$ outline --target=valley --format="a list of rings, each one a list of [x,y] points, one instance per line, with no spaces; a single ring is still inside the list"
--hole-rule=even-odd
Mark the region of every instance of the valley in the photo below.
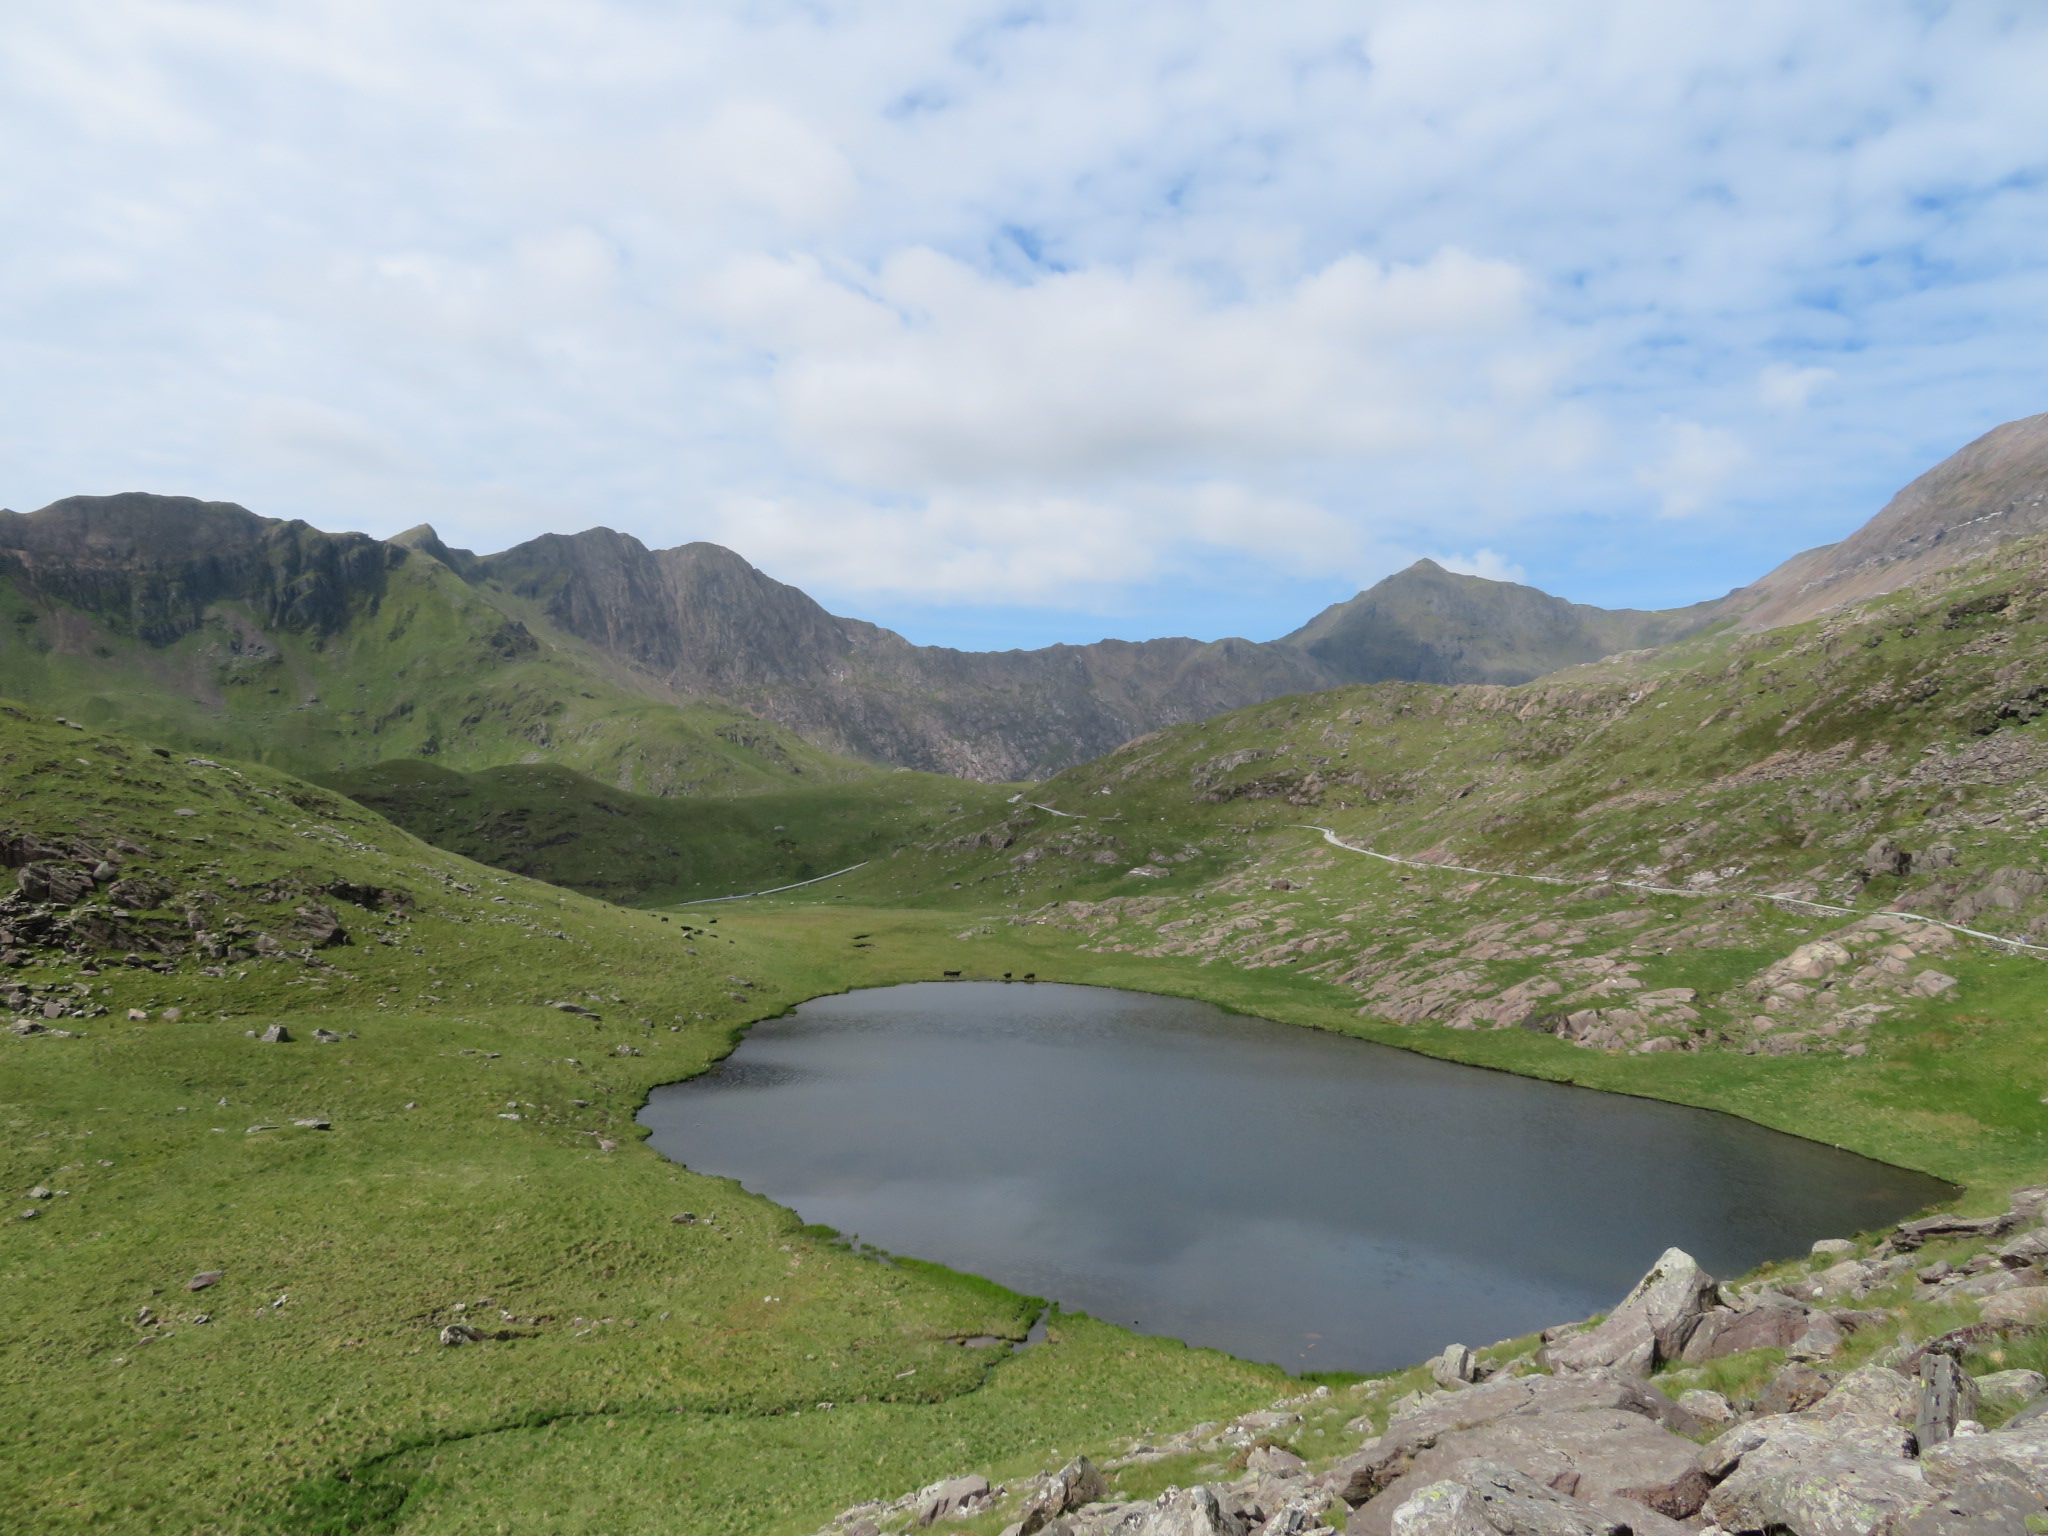
[[[1409,1394],[1492,1389],[1427,1369],[1309,1379],[1063,1310],[1019,1353],[1041,1299],[870,1248],[655,1154],[635,1116],[653,1088],[704,1073],[759,1020],[852,989],[1006,976],[1171,996],[1455,1062],[1729,1114],[1953,1182],[1961,1212],[1999,1214],[2048,1172],[2048,875],[2039,854],[2048,748],[2048,540],[2029,521],[2047,483],[2037,417],[1972,445],[1847,543],[1695,613],[1606,615],[1432,567],[1397,576],[1318,629],[1417,675],[1343,682],[1313,647],[1156,641],[1076,659],[947,661],[769,591],[769,634],[827,639],[786,653],[645,618],[689,609],[677,593],[769,580],[713,545],[650,553],[587,535],[477,558],[416,534],[383,542],[166,498],[83,498],[6,524],[0,675],[0,849],[16,889],[0,906],[6,1270],[6,1506],[22,1529],[273,1533],[681,1530],[767,1536],[908,1524],[904,1492],[967,1473],[1017,1487],[1088,1452],[1127,1500],[1246,1475],[1252,1452],[1285,1450],[1330,1482]],[[1704,1361],[1652,1360],[1659,1384],[1718,1393],[1748,1422],[1794,1364],[1834,1387],[1893,1348],[1994,1322],[2000,1288],[2048,1289],[2033,1257],[1988,1258],[1989,1228],[1955,1228],[1950,1268],[1909,1274],[1878,1233],[1839,1232],[1863,1322],[1788,1365],[1788,1339]],[[1976,1376],[2048,1357],[2017,1316],[1954,1345]],[[1789,1254],[1745,1282],[1822,1308],[1818,1264]],[[857,690],[815,683],[836,646],[883,657]],[[1479,655],[1460,636],[1502,605],[1534,616]],[[1487,1371],[1541,1375],[1528,1337],[1482,1350]],[[992,1536],[1018,1509],[976,1504],[953,1529]],[[1059,707],[1054,673],[1095,701],[1082,721]],[[829,881],[743,901],[706,901],[826,875]]]

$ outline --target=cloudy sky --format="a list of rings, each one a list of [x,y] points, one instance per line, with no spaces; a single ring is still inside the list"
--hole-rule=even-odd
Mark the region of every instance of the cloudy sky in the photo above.
[[[386,535],[425,520],[480,551],[601,522],[661,545],[712,538],[845,611],[942,643],[997,646],[1163,633],[1275,635],[1419,555],[1608,605],[1666,606],[1712,596],[1864,521],[1903,481],[1997,422],[2048,408],[2048,12],[2036,3],[1875,0],[1120,0],[1112,5],[994,0],[692,0],[12,0],[0,44],[0,504],[27,511],[65,494],[143,489],[238,501],[264,513]]]

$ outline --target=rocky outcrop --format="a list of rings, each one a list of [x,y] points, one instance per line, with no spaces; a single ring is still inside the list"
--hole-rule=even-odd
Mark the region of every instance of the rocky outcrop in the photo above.
[[[1158,1441],[1136,1442],[1104,1472],[1193,1452],[1231,1455],[1242,1476],[1129,1501],[1085,1458],[972,1503],[970,1512],[1018,1507],[1003,1536],[1459,1536],[2033,1536],[2048,1525],[2048,1376],[2018,1368],[1971,1376],[1964,1354],[2025,1336],[2048,1319],[1998,1319],[1986,1298],[1983,1321],[1914,1345],[1896,1307],[1825,1312],[1815,1302],[1910,1284],[1922,1299],[1953,1272],[2030,1274],[2022,1293],[2048,1295],[2040,1265],[2048,1256],[2048,1189],[2024,1189],[1995,1217],[1935,1216],[1901,1224],[1864,1257],[1845,1239],[1818,1242],[1809,1270],[1727,1291],[1675,1248],[1598,1325],[1550,1329],[1537,1356],[1508,1343],[1478,1353],[1456,1344],[1400,1379],[1420,1387],[1347,1425],[1367,1433],[1359,1448],[1318,1468],[1283,1445],[1309,1415],[1335,1417],[1330,1387]],[[1782,1350],[1793,1331],[1808,1350],[1735,1399],[1695,1387],[1674,1401],[1648,1373],[1662,1368],[1696,1381],[1698,1365],[1748,1351]],[[921,1524],[949,1489],[987,1489],[986,1481],[959,1479],[841,1514],[820,1536],[874,1536]],[[1848,1338],[1877,1327],[1892,1342],[1852,1370],[1830,1366]],[[1933,1241],[1977,1245],[1909,1278],[1910,1250]],[[1384,1382],[1350,1390],[1378,1396]]]
[[[404,551],[359,533],[328,534],[301,522],[260,517],[234,504],[138,493],[66,498],[30,514],[0,512],[0,573],[26,592],[90,613],[116,634],[131,635],[152,647],[166,647],[201,626],[211,605],[230,600],[248,604],[263,626],[331,634],[361,612],[375,610],[388,568],[407,557]]]

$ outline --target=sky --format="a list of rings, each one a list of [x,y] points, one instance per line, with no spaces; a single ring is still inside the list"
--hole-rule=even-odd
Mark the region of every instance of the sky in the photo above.
[[[1111,4],[588,0],[12,0],[0,36],[0,504],[26,511],[68,494],[145,490],[238,502],[264,514],[387,536],[422,522],[480,552],[602,523],[659,547],[708,538],[845,612],[930,642],[988,648],[1174,633],[1272,638],[1418,557],[1609,606],[1669,607],[1717,595],[1861,524],[1903,483],[1997,423],[2048,409],[2048,7],[1865,0],[1121,0]]]

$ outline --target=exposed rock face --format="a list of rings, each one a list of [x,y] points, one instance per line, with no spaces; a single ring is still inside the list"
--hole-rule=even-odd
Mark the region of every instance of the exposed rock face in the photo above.
[[[115,629],[157,647],[170,644],[199,627],[210,604],[232,599],[250,603],[264,623],[289,630],[331,632],[381,595],[384,572],[405,554],[364,534],[326,534],[302,522],[262,518],[234,504],[139,493],[65,498],[31,514],[0,512],[0,571],[24,588],[96,615]]]
[[[1897,588],[1959,562],[1993,545],[2048,529],[2048,413],[1999,425],[1907,485],[1869,522],[1841,543],[1804,552],[1723,601],[1718,617],[1737,617],[1742,628],[1760,631],[1802,621],[1834,607]]]
[[[1669,611],[1607,610],[1567,601],[1527,586],[1450,572],[1427,558],[1322,613],[1281,642],[1303,650],[1344,682],[1403,681],[1520,684],[1554,671],[1624,651],[1666,644],[1710,623],[1715,601]]]
[[[984,653],[914,645],[887,629],[830,614],[802,591],[765,576],[732,551],[704,542],[653,552],[628,535],[601,528],[574,535],[548,535],[489,558],[454,556],[459,573],[542,604],[551,622],[687,695],[714,695],[778,722],[833,750],[899,765],[990,780],[1034,778],[1103,754],[1135,736],[1288,693],[1329,687],[1346,680],[1293,648],[1232,639],[1210,643],[1180,638]]]

